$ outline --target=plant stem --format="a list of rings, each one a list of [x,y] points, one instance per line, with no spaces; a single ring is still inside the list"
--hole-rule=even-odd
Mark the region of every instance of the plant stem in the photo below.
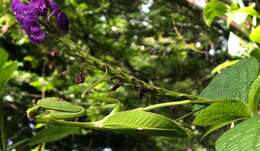
[[[182,100],[184,101],[170,102],[162,103],[151,105],[141,108],[139,109],[142,110],[146,111],[160,108],[167,107],[175,106],[179,105],[194,104],[209,104],[218,102],[220,101],[207,101],[203,100],[201,101],[193,100]]]
[[[0,0],[0,12],[2,12],[3,8],[3,0]]]
[[[93,83],[82,93],[81,98],[84,98],[85,95],[98,84],[103,81],[103,80],[107,78],[107,71],[106,69],[106,73],[97,81]]]
[[[137,78],[125,72],[124,72],[119,68],[112,67],[112,66],[93,56],[88,53],[81,50],[74,42],[69,39],[62,38],[64,39],[58,39],[58,41],[62,43],[62,44],[67,46],[73,51],[71,51],[67,53],[71,53],[75,56],[79,57],[83,59],[87,65],[92,65],[99,69],[109,73],[114,78],[119,80],[124,83],[129,84],[140,90],[144,92],[148,92],[161,96],[173,98],[181,100],[189,99],[190,100],[199,100],[210,101],[207,99],[202,97],[189,94],[182,93],[170,90],[152,85]]]
[[[174,120],[177,121],[182,120],[183,119],[194,114],[195,113],[203,109],[204,108],[200,108],[200,109],[195,110],[191,112],[181,116],[182,117],[178,117],[177,119]]]
[[[2,96],[3,92],[3,87],[0,87],[0,128],[1,138],[2,150],[4,151],[6,150],[5,137],[5,133],[4,128],[5,130],[4,125],[4,109],[2,97],[3,95]]]
[[[142,89],[142,91],[147,92],[151,92],[161,96],[163,96],[175,98],[195,99],[200,99],[196,96],[190,95],[173,91],[151,85],[141,80],[137,79],[137,78],[122,71],[120,70],[122,69],[115,68],[100,60],[90,55],[85,55],[84,57],[86,62],[89,64],[91,64],[101,69],[102,70],[104,70],[104,66],[107,66],[108,70],[109,73],[115,78],[126,83],[138,88],[138,89]]]
[[[6,151],[5,135],[4,118],[4,111],[3,102],[4,101],[0,100],[0,129],[1,135],[2,149],[4,151]],[[2,99],[1,95],[2,96],[0,91],[0,99],[1,97]]]

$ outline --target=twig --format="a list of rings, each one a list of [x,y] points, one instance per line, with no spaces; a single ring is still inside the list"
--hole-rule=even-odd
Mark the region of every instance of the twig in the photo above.
[[[0,11],[4,10],[3,9],[3,0],[0,0]]]
[[[144,93],[145,92],[148,92],[161,96],[173,98],[180,100],[198,100],[209,101],[209,99],[194,95],[178,92],[159,87],[149,84],[135,77],[124,72],[119,68],[116,68],[91,55],[88,53],[81,50],[74,42],[69,39],[64,38],[62,39],[56,39],[64,45],[69,47],[71,51],[67,53],[73,53],[71,54],[79,57],[84,59],[82,60],[85,60],[86,64],[95,66],[97,68],[105,72],[107,72],[114,78],[119,80],[127,84],[129,84],[135,87],[135,88],[142,89]]]
[[[84,98],[85,95],[98,84],[104,80],[105,78],[106,80],[107,74],[107,68],[105,65],[105,73],[100,79],[93,83],[81,94],[81,98]]]

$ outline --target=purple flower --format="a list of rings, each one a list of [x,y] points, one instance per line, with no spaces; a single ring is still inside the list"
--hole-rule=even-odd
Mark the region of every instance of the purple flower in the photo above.
[[[12,10],[16,17],[18,21],[21,25],[30,39],[33,43],[40,43],[44,41],[45,39],[45,34],[43,30],[41,29],[38,18],[41,16],[48,21],[47,18],[49,9],[53,12],[50,14],[56,17],[56,23],[57,27],[60,31],[64,33],[68,32],[69,26],[69,21],[66,15],[61,11],[60,10],[58,6],[54,1],[55,0],[31,0],[28,4],[24,3],[19,0],[12,0],[11,7],[12,5]]]
[[[68,32],[69,28],[69,21],[66,15],[62,12],[60,10],[58,6],[54,1],[55,0],[48,0],[49,6],[51,7],[52,11],[52,15],[56,17],[56,23],[58,28],[64,33]]]
[[[58,28],[64,33],[68,32],[69,28],[68,24],[69,26],[69,20],[68,20],[66,15],[62,12],[58,12],[57,15],[53,15],[56,16],[56,23]]]

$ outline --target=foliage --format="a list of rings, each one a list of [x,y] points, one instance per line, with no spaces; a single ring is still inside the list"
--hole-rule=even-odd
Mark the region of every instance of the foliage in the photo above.
[[[8,58],[8,54],[7,53],[4,49],[0,49],[0,55],[1,59],[0,64],[0,73],[1,71],[0,80],[0,95],[2,95],[4,88],[6,84],[11,77],[12,73],[16,70],[17,66],[17,63],[15,62],[7,62]]]
[[[123,112],[119,112],[112,115],[107,118],[103,121],[103,125],[105,129],[112,129],[116,131],[114,132],[121,132],[119,131],[126,132],[134,132],[138,131],[141,133],[147,133],[149,134],[163,136],[163,135],[168,136],[185,136],[190,135],[188,130],[179,126],[177,123],[171,120],[166,117],[153,113],[142,111],[127,111]]]
[[[249,37],[251,41],[253,41],[257,43],[260,43],[260,39],[259,34],[260,30],[260,26],[258,26],[250,33],[250,37]]]
[[[247,105],[242,102],[240,101],[242,100],[234,100],[228,101],[230,100],[226,101],[222,101],[218,103],[214,103],[209,106],[198,113],[193,121],[195,125],[206,126],[210,126],[209,130],[205,133],[203,137],[204,137],[215,130],[216,130],[237,120],[245,119],[250,117],[251,115],[252,117],[252,112],[248,109]]]
[[[223,150],[239,150],[244,151],[246,150],[255,151],[259,150],[258,134],[259,132],[259,116],[255,116],[243,122],[242,122],[232,129],[225,133],[220,137],[216,143],[216,150],[222,151]]]
[[[201,96],[209,98],[213,100],[235,99],[239,99],[243,101],[243,102],[247,102],[248,90],[253,81],[255,80],[259,72],[259,64],[257,60],[254,57],[250,58],[243,59],[239,62],[228,69],[224,71],[213,79],[206,88],[202,91]]]
[[[225,3],[218,1],[213,1],[209,3],[208,3],[204,10],[204,13],[203,11],[205,21],[208,26],[211,26],[212,23],[215,18],[216,17],[224,15],[228,12],[228,5],[225,4]]]
[[[61,139],[69,135],[76,134],[80,135],[81,133],[82,135],[81,128],[77,127],[69,126],[51,126],[44,129],[28,141],[29,146],[30,145],[33,145],[40,144],[44,142],[46,143],[56,141]]]

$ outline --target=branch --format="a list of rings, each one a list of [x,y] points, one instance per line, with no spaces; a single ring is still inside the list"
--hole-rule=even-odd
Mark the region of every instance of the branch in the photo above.
[[[67,53],[69,53],[73,55],[81,58],[84,59],[84,60],[86,64],[95,66],[97,68],[106,72],[115,78],[127,84],[129,84],[143,91],[144,92],[149,92],[157,95],[160,96],[168,97],[183,100],[199,100],[210,101],[207,99],[202,97],[189,94],[182,93],[170,90],[152,85],[145,82],[137,78],[122,71],[120,68],[116,68],[91,55],[86,52],[82,51],[74,42],[69,39],[66,39],[62,38],[64,39],[59,39],[57,40],[63,44],[63,45],[67,45],[70,49],[71,51]]]

